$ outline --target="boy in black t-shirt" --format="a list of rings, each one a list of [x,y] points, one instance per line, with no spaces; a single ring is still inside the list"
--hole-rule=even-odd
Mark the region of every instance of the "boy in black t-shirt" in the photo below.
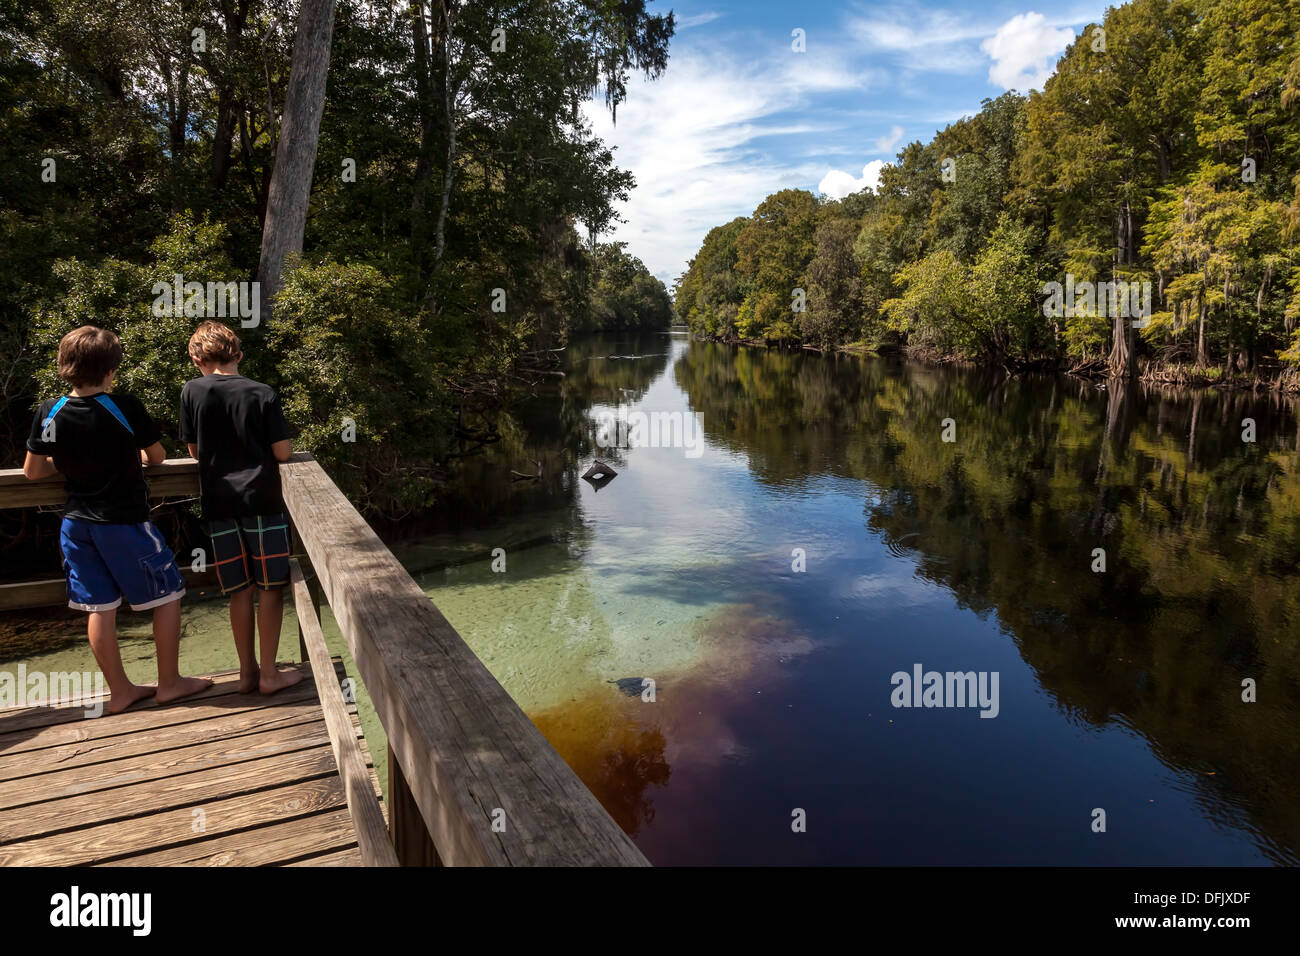
[[[241,668],[240,692],[272,693],[299,682],[303,676],[298,670],[278,671],[276,661],[283,616],[283,589],[289,579],[289,538],[277,463],[287,461],[292,453],[288,430],[274,389],[238,374],[238,365],[243,355],[238,337],[227,326],[211,321],[200,324],[189,341],[189,356],[203,376],[185,383],[180,402],[181,438],[198,461],[204,517],[209,520],[215,567],[223,595],[231,595],[230,620]],[[254,584],[258,593],[256,620],[261,666],[254,650]]]
[[[88,612],[88,634],[92,650],[110,688],[109,713],[117,713],[152,694],[164,703],[211,687],[211,680],[181,677],[178,670],[180,601],[186,590],[172,553],[149,518],[149,498],[141,463],[158,464],[166,458],[157,427],[141,403],[128,395],[108,395],[123,352],[115,334],[92,326],[82,326],[61,338],[58,354],[59,373],[72,387],[69,395],[44,402],[33,420],[24,467],[26,478],[39,479],[61,472],[65,477],[67,500],[60,536],[70,607]],[[124,596],[134,611],[153,609],[153,629],[158,661],[158,687],[133,684],[124,671],[116,635],[116,612]]]

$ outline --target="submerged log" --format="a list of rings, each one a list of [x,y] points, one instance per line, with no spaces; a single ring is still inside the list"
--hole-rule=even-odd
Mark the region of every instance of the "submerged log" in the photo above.
[[[524,480],[536,480],[542,477],[543,470],[541,460],[533,460],[537,470],[536,474],[531,475],[519,472],[515,470],[510,470],[510,474],[513,481]]]

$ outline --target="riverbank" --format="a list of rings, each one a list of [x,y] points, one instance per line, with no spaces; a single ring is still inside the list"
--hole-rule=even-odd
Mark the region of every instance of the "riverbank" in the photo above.
[[[929,365],[972,369],[1001,369],[1011,376],[1031,372],[1053,372],[1104,383],[1122,377],[1113,373],[1104,358],[1078,360],[1042,359],[1025,362],[980,361],[921,347],[879,346],[858,342],[825,348],[805,343],[794,345],[770,342],[761,338],[744,338],[736,336],[712,336],[689,331],[690,340],[780,351],[809,351],[821,354],[849,354],[899,357]],[[1300,369],[1271,359],[1263,362],[1272,374],[1260,375],[1258,368],[1250,374],[1229,371],[1222,365],[1200,367],[1178,362],[1165,362],[1142,357],[1138,359],[1138,381],[1150,385],[1162,385],[1196,389],[1236,390],[1300,395]]]

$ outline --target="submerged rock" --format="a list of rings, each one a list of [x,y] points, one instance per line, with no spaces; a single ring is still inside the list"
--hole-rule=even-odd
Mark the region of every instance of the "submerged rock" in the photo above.
[[[628,696],[638,696],[642,693],[644,681],[647,679],[639,677],[616,679],[608,682],[617,685],[618,689]]]

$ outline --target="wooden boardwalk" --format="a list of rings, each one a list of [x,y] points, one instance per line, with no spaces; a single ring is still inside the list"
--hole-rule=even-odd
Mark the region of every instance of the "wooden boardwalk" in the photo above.
[[[363,864],[362,854],[316,684],[306,663],[307,680],[272,697],[237,693],[237,673],[213,674],[214,687],[192,698],[160,707],[150,700],[122,714],[86,718],[83,704],[0,709],[0,865],[235,866],[272,865],[346,866]],[[376,804],[380,804],[379,787],[354,705],[345,705],[353,732],[349,743],[360,750],[343,758],[357,766],[365,762]],[[336,659],[334,686],[346,675]]]
[[[85,720],[82,706],[0,710],[0,865],[246,865],[647,866],[646,858],[516,704],[310,454],[298,453],[280,467],[285,503],[294,534],[290,587],[304,661],[321,669],[312,679],[271,698],[236,694],[235,675],[218,675],[217,686],[187,701],[162,707],[150,702],[122,715]],[[361,738],[354,707],[345,704],[319,622],[324,599],[346,643],[353,678],[364,688],[387,737],[387,794],[382,805],[369,752]],[[67,499],[61,476],[32,481],[15,469],[0,471],[0,508],[58,508]],[[146,468],[152,499],[199,494],[197,462],[185,458]],[[64,579],[0,584],[0,612],[65,603]],[[196,587],[211,583],[211,571],[189,582]]]

